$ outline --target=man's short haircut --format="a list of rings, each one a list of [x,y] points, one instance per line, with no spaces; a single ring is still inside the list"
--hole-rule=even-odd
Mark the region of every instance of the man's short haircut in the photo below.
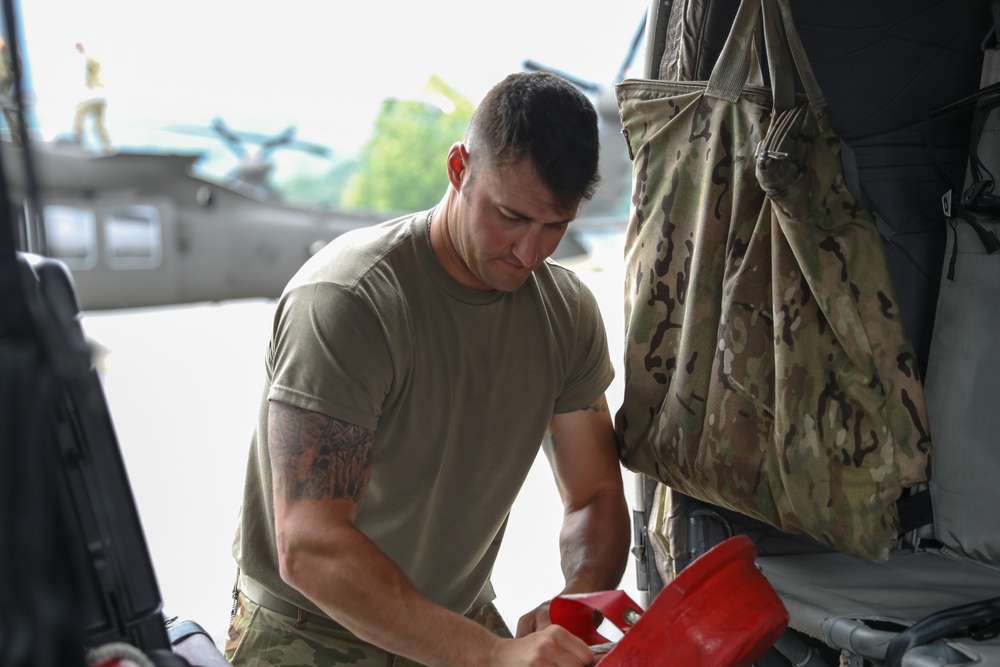
[[[501,170],[528,157],[544,183],[563,206],[592,198],[598,182],[599,139],[596,112],[591,102],[577,87],[561,76],[544,72],[512,73],[491,89],[478,106],[470,121],[466,137],[472,161],[486,158],[488,163]]]

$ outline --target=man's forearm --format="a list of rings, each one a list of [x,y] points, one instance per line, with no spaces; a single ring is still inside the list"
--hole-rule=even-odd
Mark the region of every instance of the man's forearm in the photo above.
[[[408,657],[424,664],[443,665],[469,665],[486,664],[496,638],[475,623],[432,602],[417,591],[394,563],[363,535],[356,533],[348,537],[338,535],[336,551],[344,550],[345,558],[339,558],[326,547],[300,545],[287,574],[290,583],[334,619],[360,638],[390,652]]]
[[[358,505],[362,502],[371,472],[374,430],[277,401],[270,402],[268,417],[268,443],[272,469],[276,543],[281,577],[358,637],[390,652],[407,656],[426,664],[445,665],[476,664],[481,655],[490,651],[495,640],[489,633],[472,622],[437,605],[420,594],[397,565],[354,525]]]
[[[560,538],[561,563],[566,584],[563,593],[580,593],[614,589],[619,585],[626,566],[631,536],[628,508],[620,489],[610,489],[596,494],[580,507],[568,509],[565,513]]]

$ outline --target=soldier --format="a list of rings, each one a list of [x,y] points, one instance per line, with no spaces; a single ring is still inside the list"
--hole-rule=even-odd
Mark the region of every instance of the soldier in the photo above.
[[[12,57],[4,38],[0,36],[0,95],[2,95],[3,114],[9,129],[11,141],[16,145],[21,144],[20,131],[12,97],[15,80],[15,72]]]
[[[76,50],[84,60],[85,66],[84,83],[86,91],[82,100],[77,104],[74,121],[74,141],[82,144],[83,125],[87,116],[93,117],[94,128],[101,142],[103,151],[107,153],[112,149],[110,137],[105,124],[105,116],[107,100],[101,75],[101,63],[93,57],[86,54],[83,44],[78,41],[75,45]]]
[[[451,147],[443,163],[450,186],[435,208],[340,236],[309,260],[286,288],[278,306],[266,362],[267,383],[249,457],[241,519],[233,549],[240,571],[226,654],[234,665],[277,664],[314,665],[589,665],[594,659],[586,643],[550,621],[547,601],[520,618],[514,639],[494,606],[490,577],[511,506],[548,430],[554,438],[552,462],[565,512],[559,539],[566,594],[614,589],[624,572],[630,538],[628,510],[605,391],[613,376],[603,323],[594,297],[572,271],[548,261],[583,201],[595,192],[599,151],[596,114],[588,99],[564,78],[543,72],[508,76],[488,93],[470,122],[464,141]]]

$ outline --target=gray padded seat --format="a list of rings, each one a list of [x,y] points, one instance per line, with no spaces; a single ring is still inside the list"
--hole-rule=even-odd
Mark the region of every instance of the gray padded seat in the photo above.
[[[1000,329],[1000,254],[988,255],[970,225],[959,222],[950,236],[944,264],[946,273],[956,237],[958,244],[954,280],[943,279],[925,387],[933,444],[931,492],[934,506],[935,537],[943,546],[932,549],[904,547],[886,562],[872,562],[837,553],[757,558],[758,564],[786,604],[792,628],[856,656],[875,661],[883,659],[888,641],[900,630],[939,610],[1000,596],[1000,390],[1000,351],[996,344]],[[902,664],[914,667],[971,664],[1000,665],[1000,637],[984,641],[957,637],[907,651]],[[980,223],[1000,236],[1000,219],[979,216]]]
[[[918,553],[899,553],[883,564],[836,553],[758,558],[757,562],[783,601],[790,615],[790,627],[834,647],[869,660],[882,660],[889,642],[898,631],[939,610],[1000,596],[1000,570],[939,551],[926,551]],[[982,643],[965,638],[939,641],[927,646],[914,648],[904,656],[903,665],[914,667],[973,664],[1000,665],[1000,637]]]

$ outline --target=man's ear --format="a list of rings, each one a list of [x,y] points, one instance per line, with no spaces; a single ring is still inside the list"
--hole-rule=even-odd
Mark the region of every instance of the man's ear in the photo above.
[[[465,175],[468,164],[469,153],[466,145],[462,142],[454,143],[448,152],[447,161],[448,177],[451,184],[456,190],[460,190],[462,181]]]

